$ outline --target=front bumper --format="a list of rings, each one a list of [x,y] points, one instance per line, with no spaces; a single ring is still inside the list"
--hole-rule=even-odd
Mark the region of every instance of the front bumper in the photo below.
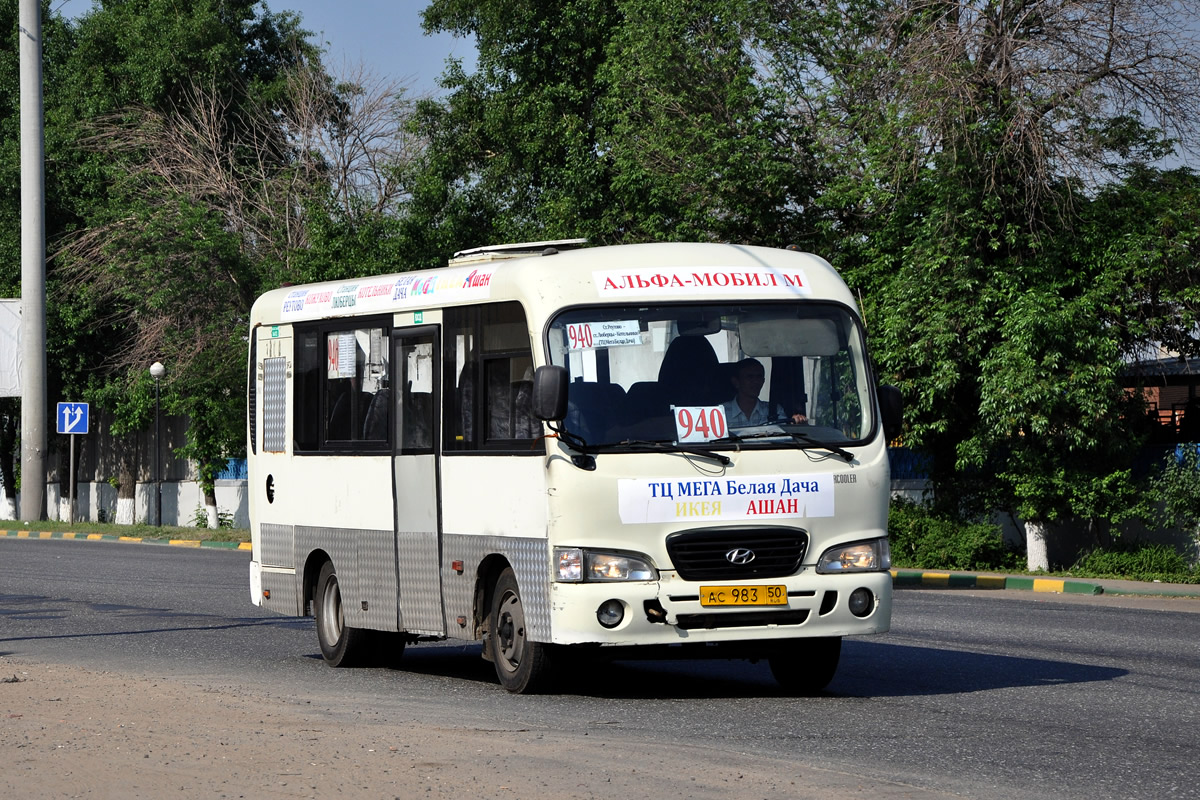
[[[781,640],[814,637],[851,636],[885,632],[890,629],[892,586],[890,572],[819,575],[810,566],[797,574],[784,578],[755,581],[754,585],[784,585],[787,592],[787,606],[703,606],[700,599],[700,583],[681,580],[674,571],[662,571],[659,581],[596,583],[554,583],[551,590],[551,622],[553,644],[589,644],[607,646],[644,646]],[[610,629],[601,625],[596,613],[604,603],[619,602],[625,612],[620,623]],[[871,612],[861,617],[849,612],[848,599],[856,589],[864,589],[872,595]],[[740,582],[712,581],[704,585],[741,586]]]

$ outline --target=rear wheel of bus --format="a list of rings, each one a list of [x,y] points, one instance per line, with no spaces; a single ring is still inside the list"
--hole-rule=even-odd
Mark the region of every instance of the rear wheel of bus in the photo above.
[[[783,652],[769,656],[768,663],[773,676],[785,691],[798,695],[809,695],[821,692],[831,682],[839,665],[842,637],[822,637],[800,640]]]
[[[489,618],[488,647],[499,681],[506,690],[515,693],[530,693],[543,689],[549,680],[551,669],[548,645],[528,640],[524,607],[514,570],[507,568],[500,574],[493,592]]]
[[[314,608],[318,639],[323,657],[332,667],[354,667],[365,659],[368,647],[368,631],[345,626],[343,608],[339,581],[332,561],[326,561],[322,567],[314,591]]]

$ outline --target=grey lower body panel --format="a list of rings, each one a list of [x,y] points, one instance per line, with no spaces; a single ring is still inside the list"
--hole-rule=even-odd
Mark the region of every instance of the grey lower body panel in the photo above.
[[[264,588],[271,588],[271,599],[263,605],[277,612],[304,615],[308,599],[304,594],[304,572],[314,553],[324,553],[332,560],[338,576],[347,626],[472,640],[477,639],[475,621],[488,611],[475,608],[481,565],[492,556],[502,557],[514,570],[521,593],[529,638],[535,641],[551,641],[551,569],[549,548],[546,539],[454,534],[443,535],[440,567],[423,546],[412,551],[390,531],[277,525],[262,526],[262,566],[295,569],[295,575],[263,572]],[[430,621],[440,614],[444,625],[441,632],[431,631]],[[460,560],[464,567],[461,575],[452,565]]]
[[[345,624],[351,627],[390,631],[398,631],[396,552],[393,531],[295,526],[295,561],[297,565],[296,590],[303,608],[303,572],[298,565],[305,565],[315,551],[323,551],[332,559],[338,578]]]
[[[447,631],[444,606],[441,594],[441,572],[437,536],[434,532],[402,532],[397,535],[399,606],[399,623],[402,630],[419,635],[441,636]]]
[[[475,638],[471,622],[477,612],[474,606],[479,567],[491,555],[501,555],[514,570],[520,591],[527,625],[527,635],[531,640],[549,642],[551,633],[550,556],[546,539],[453,534],[445,534],[443,538],[442,582],[446,615],[446,630],[454,638]],[[465,569],[461,575],[451,568],[454,561],[462,561]],[[465,628],[456,621],[461,616],[469,622]],[[486,614],[486,609],[478,609],[479,616]]]

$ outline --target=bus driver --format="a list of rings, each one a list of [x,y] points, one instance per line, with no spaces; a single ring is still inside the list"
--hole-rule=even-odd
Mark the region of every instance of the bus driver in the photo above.
[[[791,415],[789,420],[781,405],[769,403],[758,398],[765,381],[765,367],[755,358],[746,358],[736,364],[731,380],[736,392],[735,397],[723,404],[728,427],[733,428],[763,425],[769,422],[790,422],[799,424],[807,422],[805,415],[798,413]]]

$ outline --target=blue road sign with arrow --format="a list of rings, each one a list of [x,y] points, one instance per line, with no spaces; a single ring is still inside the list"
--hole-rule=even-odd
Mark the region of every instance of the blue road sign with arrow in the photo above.
[[[59,402],[57,406],[56,420],[57,420],[57,434],[87,434],[89,423],[89,407],[87,403],[81,403]]]

